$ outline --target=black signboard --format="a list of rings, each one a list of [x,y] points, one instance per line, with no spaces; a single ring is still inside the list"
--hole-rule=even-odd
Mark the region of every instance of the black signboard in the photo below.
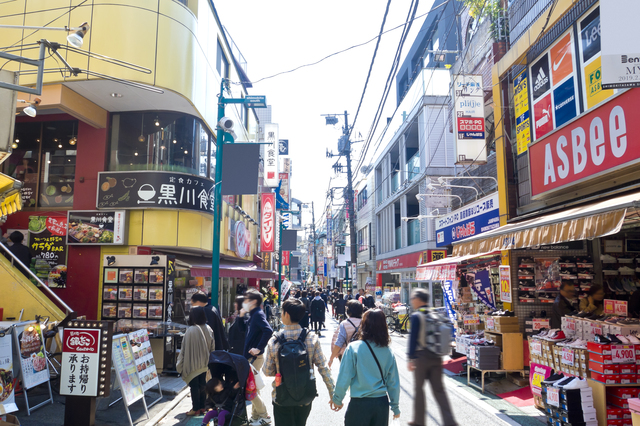
[[[72,245],[121,245],[125,243],[125,219],[126,215],[125,211],[69,211],[67,222],[67,244]]]
[[[562,243],[558,243],[549,245],[544,245],[534,246],[528,249],[531,250],[584,250],[585,246],[583,239],[578,241],[571,241]]]
[[[40,216],[29,216],[29,246],[32,256],[31,265],[25,265],[30,267],[31,271],[51,288],[66,288],[66,278],[67,274],[66,257],[66,234],[67,228],[66,217]]]
[[[531,76],[533,87],[533,97],[535,101],[551,88],[550,80],[549,59],[547,54],[545,53],[537,62],[532,65],[531,72]]]
[[[138,172],[99,172],[98,183],[97,209],[147,209],[151,208],[174,209],[183,209],[195,211],[213,213],[214,203],[214,182],[209,179],[182,173],[157,171],[142,171]]]

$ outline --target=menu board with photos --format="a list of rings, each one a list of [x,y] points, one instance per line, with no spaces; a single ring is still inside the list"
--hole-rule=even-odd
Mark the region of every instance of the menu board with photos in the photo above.
[[[14,333],[19,353],[22,381],[23,385],[26,389],[30,389],[49,380],[50,376],[48,365],[44,350],[44,340],[39,322],[33,322],[14,326]]]
[[[164,320],[165,292],[165,267],[116,267],[103,268],[102,319],[113,319]]]
[[[138,376],[137,368],[133,352],[131,350],[130,343],[127,335],[117,335],[113,337],[112,346],[112,358],[117,377],[125,404],[128,406],[140,399],[145,395]]]
[[[4,337],[0,337],[0,415],[13,412],[19,410],[15,402],[14,383],[13,354],[13,346],[12,342],[13,336],[7,333]]]
[[[144,329],[140,329],[128,334],[139,378],[143,391],[146,391],[159,383],[155,362],[149,340],[148,330]]]

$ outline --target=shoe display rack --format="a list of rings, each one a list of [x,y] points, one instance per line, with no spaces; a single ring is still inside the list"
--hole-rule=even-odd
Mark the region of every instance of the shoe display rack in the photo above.
[[[526,257],[518,259],[518,303],[523,304],[545,304],[552,305],[559,292],[560,283],[567,281],[573,283],[576,287],[578,299],[584,298],[591,286],[594,276],[594,264],[589,256],[559,256],[555,259],[549,257],[537,258]]]
[[[631,414],[627,400],[630,398],[637,398],[640,391],[640,384],[631,385],[625,384],[607,384],[596,381],[592,379],[587,379],[589,385],[593,392],[593,401],[596,412],[597,420],[597,425],[606,425],[610,424],[631,425]]]

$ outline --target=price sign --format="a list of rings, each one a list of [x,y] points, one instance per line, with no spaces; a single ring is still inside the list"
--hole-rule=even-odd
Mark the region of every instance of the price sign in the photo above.
[[[592,337],[596,335],[597,334],[602,334],[602,326],[598,325],[594,323],[591,323],[590,326],[590,334]]]
[[[615,300],[605,299],[604,302],[604,313],[607,314],[614,314],[615,310]]]
[[[572,318],[566,318],[566,323],[565,321],[566,327],[566,329],[571,332],[575,332],[576,330],[576,320]]]
[[[559,388],[549,387],[547,389],[547,404],[557,407],[559,407]]]
[[[635,363],[636,360],[634,346],[632,345],[611,345],[612,353],[612,362],[616,364],[622,364]]]
[[[565,347],[565,348],[562,349],[562,353],[561,364],[564,364],[573,367],[574,365],[574,351],[571,349]]]
[[[512,296],[511,281],[510,266],[499,266],[500,288],[500,298],[502,302],[508,303],[512,303]]]
[[[532,341],[531,346],[531,353],[535,355],[541,356],[542,354],[542,346],[541,342],[537,341]]]
[[[614,306],[614,314],[616,315],[623,316],[627,317],[628,307],[628,303],[629,302],[625,301],[616,300]]]
[[[495,323],[494,318],[489,317],[489,318],[486,319],[486,325],[487,329],[491,329],[491,330],[495,329]]]
[[[464,315],[463,319],[464,325],[475,325],[480,324],[480,320],[479,315],[475,314],[471,315]]]
[[[473,360],[477,359],[476,358],[476,348],[475,346],[471,346],[469,349],[469,355],[468,357]]]
[[[532,322],[533,330],[536,331],[541,330],[542,328],[546,328],[549,329],[550,327],[550,319],[534,318]]]

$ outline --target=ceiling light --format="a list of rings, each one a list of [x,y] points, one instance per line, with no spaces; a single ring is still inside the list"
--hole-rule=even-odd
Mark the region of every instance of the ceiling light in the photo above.
[[[135,151],[134,156],[138,156],[138,152],[136,152]]]
[[[141,142],[145,142],[146,138],[145,139],[144,135],[141,134],[138,138],[138,141]]]
[[[84,22],[78,30],[67,36],[67,40],[70,44],[78,49],[82,47],[83,43],[83,39],[87,32],[89,28],[88,23]]]
[[[188,154],[188,150],[186,150],[185,149],[184,154]]]
[[[161,146],[161,149],[164,150],[165,148],[165,146]]]
[[[15,140],[15,143],[19,143],[20,141],[17,137]]]
[[[175,139],[173,139],[173,143],[176,144],[177,144],[177,140]]]
[[[77,139],[76,137],[72,137],[69,141],[70,146],[71,145],[75,145],[77,143]]]
[[[141,132],[139,138],[138,136],[138,141],[140,142],[144,142],[146,138],[145,139],[144,132],[144,114],[142,114],[141,123]]]
[[[156,115],[156,119],[155,117],[154,122],[155,126],[159,127],[160,125],[160,123],[158,118]]]
[[[18,148],[18,144],[14,142],[14,143],[10,146],[14,149]]]
[[[112,96],[110,97],[118,98],[122,98],[123,95],[119,93],[114,92],[114,93],[109,94]]]
[[[58,142],[58,139],[56,138],[53,139],[54,142]]]
[[[58,148],[62,148],[62,144],[60,144],[59,143]]]

